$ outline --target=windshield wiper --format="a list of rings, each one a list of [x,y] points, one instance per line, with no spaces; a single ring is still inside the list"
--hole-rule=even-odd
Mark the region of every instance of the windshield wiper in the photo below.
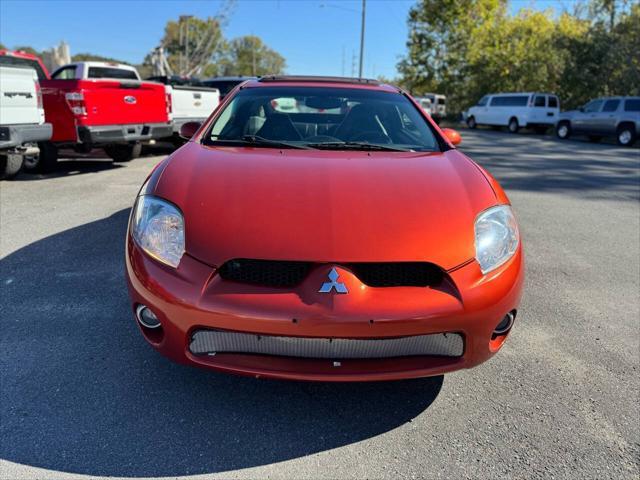
[[[214,140],[214,144],[219,142],[220,143],[240,144],[247,145],[253,145],[268,146],[278,148],[309,149],[312,147],[301,144],[290,143],[285,141],[271,140],[260,136],[252,135],[245,135],[240,139],[218,139]]]
[[[380,144],[374,144],[366,142],[361,142],[350,141],[346,142],[331,142],[309,143],[307,146],[318,149],[337,150],[356,150],[379,151],[387,151],[408,152],[413,150],[396,146]]]

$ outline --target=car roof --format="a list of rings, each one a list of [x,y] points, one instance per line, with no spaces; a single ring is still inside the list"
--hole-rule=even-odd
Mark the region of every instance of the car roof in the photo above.
[[[321,87],[326,86],[348,88],[368,89],[382,91],[386,91],[398,93],[399,89],[393,86],[385,84],[373,79],[345,77],[323,76],[272,75],[262,77],[256,80],[249,81],[243,85],[250,88],[268,87],[280,85],[285,86],[304,86]]]

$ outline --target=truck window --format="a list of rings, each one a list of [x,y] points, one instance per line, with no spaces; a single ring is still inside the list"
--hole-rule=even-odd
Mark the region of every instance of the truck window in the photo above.
[[[493,97],[491,102],[491,106],[505,107],[520,106],[526,106],[528,103],[529,97],[524,95],[512,95],[510,96],[499,96]]]
[[[537,107],[545,107],[545,96],[543,95],[536,95],[534,99],[534,106]]]
[[[35,69],[39,81],[48,79],[44,71],[39,62],[35,61],[35,60],[17,57],[10,55],[0,55],[0,65],[7,66],[16,66],[29,67]]]
[[[484,96],[478,101],[477,106],[483,106],[487,105],[488,101],[490,97],[486,96]]]
[[[74,79],[76,78],[76,66],[65,66],[55,71],[52,75],[52,79],[59,79],[63,80]]]
[[[548,99],[548,107],[551,108],[557,108],[558,106],[558,101],[557,97],[553,96],[549,96]]]
[[[612,100],[607,100],[605,103],[602,111],[605,112],[613,112],[617,110],[620,103],[620,100],[616,99]]]
[[[625,101],[625,103],[624,110],[628,112],[640,112],[640,99],[630,99]]]
[[[441,97],[437,98],[437,104],[440,105],[445,105],[446,103],[446,99],[444,97]]]
[[[138,80],[138,77],[135,71],[131,70],[118,68],[114,67],[89,67],[88,74],[88,78],[104,78],[119,79]]]

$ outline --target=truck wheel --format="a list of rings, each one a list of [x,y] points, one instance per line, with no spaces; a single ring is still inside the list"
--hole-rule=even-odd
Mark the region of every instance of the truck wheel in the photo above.
[[[58,150],[56,146],[49,142],[39,142],[38,145],[39,151],[39,155],[31,155],[26,158],[25,157],[24,166],[25,171],[33,173],[38,172],[48,173],[54,170],[56,166],[58,158]]]
[[[568,139],[571,135],[571,128],[570,123],[566,121],[559,122],[556,128],[556,136],[560,139]]]
[[[469,116],[466,121],[468,128],[473,129],[477,128],[477,124],[474,116]]]
[[[519,126],[517,118],[513,117],[509,120],[508,127],[508,131],[511,133],[517,133],[519,129]]]
[[[618,127],[616,138],[618,145],[625,146],[632,146],[636,139],[636,132],[634,126],[630,124],[623,124]]]
[[[23,164],[23,156],[15,154],[2,154],[0,157],[0,179],[8,180],[14,177],[19,173],[22,168]]]
[[[109,157],[115,162],[127,162],[132,160],[140,156],[142,148],[142,143],[132,143],[134,144],[122,145],[109,145],[104,147],[104,150]]]

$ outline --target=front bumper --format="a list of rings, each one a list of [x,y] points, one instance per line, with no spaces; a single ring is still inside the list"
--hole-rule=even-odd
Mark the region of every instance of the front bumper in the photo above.
[[[35,124],[13,125],[0,126],[0,149],[6,149],[18,147],[24,144],[50,140],[52,133],[52,126],[49,122],[43,124]]]
[[[169,137],[173,134],[173,128],[171,123],[161,123],[159,124],[137,124],[119,125],[97,126],[78,126],[78,137],[82,143],[97,145],[103,145],[143,141],[154,139]]]
[[[346,270],[341,270],[340,277],[350,291],[345,295],[318,293],[318,288],[325,280],[332,265],[323,265],[314,270],[300,286],[290,290],[265,288],[226,281],[217,276],[214,269],[185,254],[177,270],[166,267],[146,256],[129,236],[127,240],[126,264],[132,309],[143,303],[155,312],[163,326],[158,329],[140,328],[147,341],[157,350],[174,361],[226,372],[262,377],[299,380],[334,381],[366,381],[426,377],[475,366],[489,359],[501,346],[506,336],[497,339],[491,334],[507,312],[518,309],[523,281],[523,257],[520,249],[509,262],[486,276],[482,275],[476,262],[470,262],[448,273],[451,283],[443,288],[408,287],[376,288],[365,286]],[[464,339],[462,354],[457,356],[420,355],[373,358],[308,358],[250,353],[193,354],[190,346],[195,333],[212,329],[272,336],[323,339],[385,339],[447,333],[458,334]]]

